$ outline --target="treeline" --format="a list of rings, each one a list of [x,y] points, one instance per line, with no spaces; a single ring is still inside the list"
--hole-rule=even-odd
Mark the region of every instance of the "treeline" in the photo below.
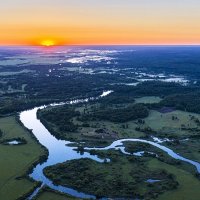
[[[100,99],[100,103],[101,102],[108,105],[111,104],[121,104],[134,103],[135,101],[135,97],[124,93],[125,94],[121,94],[117,92],[114,92],[112,93],[105,98]]]
[[[170,190],[177,189],[178,183],[173,175],[164,170],[152,170],[146,166],[145,162],[131,156],[124,159],[120,159],[119,155],[113,153],[109,153],[109,156],[112,160],[112,162],[106,162],[99,164],[99,163],[89,159],[85,159],[73,160],[45,168],[44,171],[45,175],[53,181],[57,185],[61,185],[70,187],[74,188],[79,191],[92,194],[96,196],[96,199],[100,199],[105,196],[114,199],[155,199],[158,195]],[[145,183],[149,177],[159,180],[162,180],[158,183],[151,184],[149,183]],[[105,158],[105,154],[101,155]]]
[[[147,117],[149,113],[148,109],[142,104],[136,104],[134,105],[122,108],[118,108],[102,107],[99,108],[94,110],[90,113],[83,114],[79,119],[82,121],[95,120],[107,120],[113,122],[117,122],[122,123],[133,120]]]
[[[134,102],[134,98],[138,97],[147,96],[158,96],[163,98],[163,100],[159,103],[147,105],[149,109],[155,109],[165,107],[172,107],[178,110],[186,111],[191,112],[200,113],[200,92],[199,87],[198,85],[194,86],[195,85],[187,86],[183,86],[179,84],[175,83],[168,83],[156,81],[151,81],[153,82],[145,82],[135,87],[119,86],[115,88],[115,92],[110,94],[109,96],[101,100],[103,104],[115,104],[120,103],[118,104],[125,103],[129,103]]]
[[[168,96],[164,99],[157,105],[153,105],[155,106],[159,106],[160,107],[164,106],[169,107],[173,107],[177,109],[178,110],[187,111],[189,112],[200,113],[200,92],[197,93],[195,92],[191,93],[185,94],[180,94],[172,95]]]
[[[32,108],[36,106],[41,106],[43,104],[48,104],[53,102],[49,99],[50,100],[26,100],[14,98],[10,97],[12,98],[6,98],[1,102],[0,107],[0,115],[12,114],[12,113],[21,111]]]
[[[191,85],[193,86],[183,86],[177,83],[169,82],[170,83],[158,81],[146,81],[134,87],[126,86],[125,85],[113,86],[114,93],[110,94],[107,98],[108,99],[114,96],[117,96],[122,97],[120,96],[127,97],[136,97],[153,96],[157,96],[164,97],[169,95],[178,94],[183,94],[196,91],[197,92],[199,91],[199,87],[197,86]]]
[[[80,113],[73,108],[73,107],[66,105],[61,107],[50,109],[48,111],[48,109],[40,111],[39,110],[38,116],[39,118],[44,120],[50,123],[56,125],[54,126],[58,127],[59,131],[64,132],[75,132],[78,128],[78,126],[73,123],[72,118],[80,116]]]
[[[134,87],[132,87],[124,85],[116,85],[109,88],[115,91],[108,96],[107,97],[100,100],[103,104],[119,104],[134,103],[134,99],[138,97],[151,96],[158,96],[162,98],[169,96],[169,95],[182,94],[194,92],[198,92],[200,87],[196,86],[183,86],[177,83],[170,83],[158,81],[147,81],[149,82],[145,82],[141,83]]]
[[[0,139],[3,135],[3,132],[0,128]]]

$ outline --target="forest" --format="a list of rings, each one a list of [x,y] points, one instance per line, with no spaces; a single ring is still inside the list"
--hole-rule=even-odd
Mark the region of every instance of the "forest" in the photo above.
[[[104,105],[100,106],[100,108],[92,110],[89,114],[84,114],[79,118],[81,121],[96,120],[106,120],[108,121],[122,123],[137,119],[144,118],[148,116],[148,108],[141,104],[137,104],[123,108],[109,108]]]

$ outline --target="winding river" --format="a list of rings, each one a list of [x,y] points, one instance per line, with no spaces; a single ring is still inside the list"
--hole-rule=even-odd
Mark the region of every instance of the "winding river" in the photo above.
[[[26,128],[30,129],[40,143],[42,145],[47,148],[49,154],[48,159],[44,162],[40,164],[35,167],[30,175],[30,177],[37,181],[42,181],[42,186],[36,189],[31,196],[27,199],[32,199],[44,185],[48,186],[52,189],[80,198],[87,198],[96,199],[94,195],[90,194],[86,194],[71,188],[60,186],[54,185],[52,181],[50,180],[44,175],[43,170],[45,167],[50,166],[67,161],[76,159],[87,158],[94,160],[98,162],[104,162],[104,160],[99,158],[95,155],[90,155],[90,153],[86,152],[83,154],[78,153],[76,150],[77,147],[72,146],[68,145],[73,142],[63,140],[59,140],[54,137],[44,126],[37,117],[37,112],[39,109],[43,109],[48,106],[40,106],[42,107],[37,107],[30,110],[24,111],[20,113],[20,120]],[[196,167],[199,174],[200,172],[200,163],[190,160],[179,155],[170,149],[160,144],[159,142],[140,139],[123,139],[112,142],[112,144],[106,147],[102,148],[84,148],[90,150],[106,150],[113,149],[120,150],[122,153],[131,155],[124,149],[123,142],[136,142],[147,143],[156,147],[162,150],[175,159],[183,161],[188,163]],[[52,107],[67,104],[74,104],[82,102],[86,102],[105,97],[105,96],[109,95],[112,91],[107,91],[102,93],[103,94],[96,98],[90,98],[77,100],[66,102],[58,103],[48,105]],[[131,154],[137,156],[141,156],[141,152],[138,154]]]

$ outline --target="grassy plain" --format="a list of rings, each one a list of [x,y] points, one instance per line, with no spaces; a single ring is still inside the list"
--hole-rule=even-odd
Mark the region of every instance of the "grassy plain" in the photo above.
[[[10,140],[14,138],[24,138],[28,143],[24,145],[8,145],[0,144],[0,153],[1,157],[0,162],[0,199],[7,200],[14,200],[29,192],[36,186],[36,182],[31,181],[24,176],[29,168],[39,159],[39,157],[45,153],[44,149],[32,138],[30,133],[18,124],[14,116],[8,117],[0,118],[0,128],[3,132],[3,136],[0,139],[1,142],[8,139]],[[18,179],[15,178],[23,176],[25,177]]]
[[[159,161],[155,159],[152,159],[149,163],[149,167],[153,170],[158,169],[158,168],[166,170],[169,173],[171,173],[175,175],[177,180],[179,184],[178,188],[176,190],[168,191],[167,191],[159,196],[158,200],[199,200],[200,194],[200,189],[199,191],[200,185],[200,181],[190,174],[190,173],[175,166],[164,163]]]
[[[199,135],[200,131],[200,127],[196,120],[200,120],[200,115],[198,114],[181,111],[175,111],[168,113],[159,113],[161,112],[151,110],[149,116],[145,119],[145,123],[142,128],[149,127],[153,130],[155,131],[157,137],[163,137],[170,138],[178,140],[178,142],[174,143],[170,143],[168,142],[163,144],[166,146],[173,149],[176,152],[190,159],[196,160],[196,161],[200,162],[200,147],[199,145],[200,139]]]
[[[137,98],[135,100],[135,103],[142,103],[146,104],[159,103],[162,99],[160,97],[154,96],[147,96],[143,97]]]
[[[193,120],[190,118],[193,116],[198,119],[200,120],[200,115],[198,114],[191,113],[177,110],[172,112],[166,113],[161,113],[157,111],[153,110],[151,110],[148,117],[145,120],[145,126],[149,126],[150,127],[154,130],[158,132],[159,132],[160,136],[164,136],[161,134],[167,134],[170,136],[176,136],[183,137],[181,138],[187,137],[192,134],[193,134],[193,132],[186,130],[190,128],[190,129],[195,128],[193,129],[199,128],[198,124]],[[174,117],[175,119],[173,120],[172,118]],[[183,128],[188,128],[184,130]],[[196,134],[196,129],[195,132]]]

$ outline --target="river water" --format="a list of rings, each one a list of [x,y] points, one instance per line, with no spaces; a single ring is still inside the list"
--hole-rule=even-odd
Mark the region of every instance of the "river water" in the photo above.
[[[60,186],[54,185],[52,181],[50,180],[44,175],[43,170],[45,167],[50,166],[67,161],[84,158],[88,158],[94,160],[98,162],[104,162],[104,159],[100,159],[95,155],[90,155],[90,153],[86,152],[83,154],[81,154],[76,151],[77,147],[72,146],[68,145],[73,142],[63,140],[59,140],[54,137],[37,118],[37,112],[39,109],[43,109],[48,106],[40,106],[42,107],[37,107],[30,110],[24,111],[20,113],[20,120],[26,128],[30,129],[35,136],[38,140],[40,144],[44,146],[48,150],[49,154],[48,159],[42,163],[37,165],[33,170],[33,171],[30,175],[30,177],[37,181],[42,181],[42,186],[46,185],[52,189],[80,198],[88,198],[95,199],[95,196],[91,194],[86,194],[71,188]],[[123,139],[112,142],[112,144],[106,147],[102,148],[84,148],[90,150],[107,150],[111,149],[120,150],[122,153],[132,155],[126,152],[122,142],[136,142],[147,143],[156,147],[162,150],[175,159],[183,161],[188,163],[196,167],[199,174],[200,172],[200,163],[191,160],[183,157],[177,154],[170,149],[156,142],[140,139]],[[86,102],[105,97],[105,96],[109,95],[112,91],[108,91],[101,93],[103,94],[96,98],[90,98],[77,100],[52,104],[48,105],[52,107],[67,104],[74,104],[82,102]],[[28,199],[32,199],[39,191],[41,187],[38,187]],[[142,154],[135,153],[131,156],[141,156]]]

